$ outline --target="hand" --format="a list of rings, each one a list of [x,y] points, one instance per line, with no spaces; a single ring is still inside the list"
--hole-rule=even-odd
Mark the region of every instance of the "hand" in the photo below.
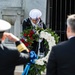
[[[5,38],[7,38],[13,42],[19,41],[19,38],[18,38],[14,35],[12,33],[4,32],[3,36],[5,40]]]

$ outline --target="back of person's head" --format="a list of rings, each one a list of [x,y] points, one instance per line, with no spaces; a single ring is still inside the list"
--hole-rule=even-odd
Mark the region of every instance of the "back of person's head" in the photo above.
[[[2,37],[4,32],[9,29],[11,28],[11,24],[4,20],[0,19],[0,40]]]
[[[71,28],[71,30],[74,34],[75,32],[75,14],[71,14],[73,15],[69,15],[67,19],[67,26],[70,26]]]
[[[37,19],[41,17],[42,16],[42,12],[38,9],[32,9],[29,13],[29,17],[33,19]]]

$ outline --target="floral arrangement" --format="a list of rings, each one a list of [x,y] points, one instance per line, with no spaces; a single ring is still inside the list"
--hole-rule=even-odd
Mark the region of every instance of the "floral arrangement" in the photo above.
[[[23,32],[22,31],[23,38],[21,39],[23,43],[27,46],[31,46],[31,45],[35,39],[36,41],[40,38],[41,40],[42,38],[45,39],[45,43],[49,50],[47,54],[45,54],[47,55],[42,58],[37,58],[39,59],[35,60],[35,64],[32,64],[30,69],[28,75],[41,75],[41,73],[45,71],[46,67],[46,63],[47,63],[50,52],[50,51],[52,47],[53,46],[57,44],[55,43],[58,43],[59,38],[57,34],[53,31],[50,29],[44,29],[46,30],[39,28],[34,29],[37,31],[35,33],[31,27],[30,29],[26,30]],[[28,45],[25,44],[28,43]],[[31,40],[32,38],[32,42]]]
[[[38,40],[39,37],[33,29],[33,27],[31,27],[29,28],[24,30],[21,34],[22,38],[20,39],[25,45],[26,46],[31,49],[32,48],[32,44],[33,42]]]

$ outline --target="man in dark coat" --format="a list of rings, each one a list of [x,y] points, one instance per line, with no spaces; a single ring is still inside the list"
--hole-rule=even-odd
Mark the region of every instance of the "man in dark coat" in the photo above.
[[[25,19],[24,20],[22,26],[23,31],[26,29],[30,28],[32,26],[34,28],[39,27],[45,29],[46,29],[46,27],[44,23],[41,19],[42,14],[40,10],[36,9],[32,9],[29,13],[29,18]],[[34,50],[38,55],[38,50],[39,42],[35,41],[34,42],[32,45],[33,48],[31,49]],[[46,48],[45,47],[44,42],[44,38],[41,42],[40,47],[39,51],[40,49],[40,53],[44,53]]]
[[[55,46],[53,46],[50,54],[47,66],[47,71],[46,75],[75,75],[75,14],[68,16],[67,21],[67,33],[66,31],[68,40],[58,44]]]
[[[4,32],[12,27],[11,26],[8,22],[7,22],[3,20],[0,20],[0,75],[14,75],[15,66],[18,65],[20,65],[28,63],[30,60],[29,51],[26,47],[25,45],[24,47],[24,45],[17,37],[10,33]],[[9,48],[9,45],[8,47],[4,46],[2,42],[6,39],[4,38],[7,38],[13,42],[14,42],[17,48],[13,49],[14,48]]]

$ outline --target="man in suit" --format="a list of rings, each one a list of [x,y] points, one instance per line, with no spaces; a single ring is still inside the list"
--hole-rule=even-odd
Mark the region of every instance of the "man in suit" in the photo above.
[[[11,28],[10,22],[9,24],[7,21],[5,21],[0,19],[0,75],[14,75],[15,66],[18,65],[20,65],[28,63],[30,61],[29,50],[25,47],[27,46],[23,46],[25,45],[15,36],[11,33],[4,32],[7,30]],[[16,47],[16,49],[10,48],[8,47],[10,46],[7,47],[3,45],[3,41],[7,38],[13,42],[15,43]]]
[[[66,32],[68,40],[58,44],[55,46],[53,46],[48,60],[47,68],[46,75],[75,75],[75,14],[68,16],[67,21],[67,31]]]

